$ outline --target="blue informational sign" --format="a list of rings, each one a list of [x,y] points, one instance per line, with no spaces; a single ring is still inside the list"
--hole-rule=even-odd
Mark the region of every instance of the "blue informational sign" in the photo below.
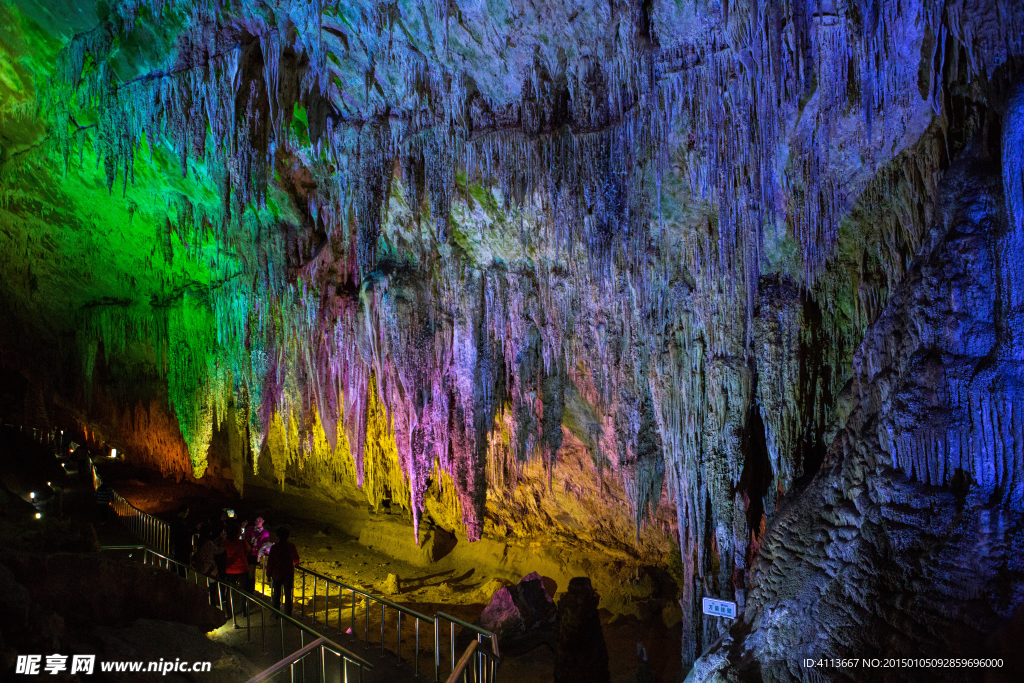
[[[737,611],[737,607],[735,602],[721,600],[703,597],[703,612],[705,615],[730,618],[735,620]]]

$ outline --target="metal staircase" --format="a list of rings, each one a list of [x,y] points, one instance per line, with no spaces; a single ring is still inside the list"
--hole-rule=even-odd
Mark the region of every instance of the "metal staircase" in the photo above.
[[[197,573],[189,566],[169,558],[170,525],[142,511],[114,492],[110,502],[119,518],[145,545],[133,546],[109,546],[108,551],[129,551],[146,563],[174,571],[193,583],[220,587],[210,591],[212,604],[215,594],[220,596],[218,607],[229,613],[233,624],[246,630],[246,643],[252,643],[252,631],[258,628],[261,645],[266,652],[269,616],[277,616],[282,659],[251,681],[283,680],[285,670],[290,672],[288,680],[306,682],[307,667],[315,673],[312,681],[357,683],[433,680],[437,683],[495,683],[501,658],[496,634],[440,611],[431,617],[402,605],[297,565],[294,602],[298,617],[292,618],[268,604],[269,589],[264,564],[259,567],[256,595]],[[338,643],[339,639],[366,653],[379,648],[376,664]],[[471,639],[460,658],[456,659],[458,638]],[[286,637],[286,625],[298,631],[298,640]],[[239,606],[245,615],[245,625],[238,623]],[[253,617],[258,611],[259,621],[254,627]],[[412,646],[403,650],[403,639]],[[326,634],[337,633],[334,641]],[[332,657],[338,666],[329,666]]]
[[[293,600],[301,615],[294,618],[269,605],[265,564],[259,568],[259,589],[255,595],[232,585],[197,573],[193,568],[170,558],[170,525],[136,507],[115,491],[111,491],[109,503],[124,526],[142,541],[140,545],[103,546],[105,551],[126,553],[130,559],[175,572],[185,580],[207,586],[211,604],[224,611],[234,629],[245,630],[245,644],[258,647],[263,655],[269,654],[268,632],[274,630],[280,646],[280,660],[249,681],[307,680],[307,674],[320,683],[394,683],[430,680],[431,663],[434,683],[495,683],[501,660],[498,639],[494,633],[442,612],[430,616],[297,565],[296,569],[302,581]],[[33,430],[34,440],[42,444],[63,446],[64,438],[55,431]],[[457,661],[457,642],[464,637],[468,642]],[[93,466],[93,488],[102,484]],[[403,649],[403,639],[411,645],[411,652]],[[258,630],[259,644],[252,639]],[[359,635],[358,621],[362,626],[362,639]],[[353,652],[361,648],[365,656]],[[376,635],[379,629],[379,653]],[[423,628],[429,629],[424,639]]]

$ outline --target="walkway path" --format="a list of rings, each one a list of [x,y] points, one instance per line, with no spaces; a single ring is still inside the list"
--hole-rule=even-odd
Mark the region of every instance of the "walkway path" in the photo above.
[[[402,647],[403,663],[394,655],[395,643],[382,654],[379,639],[371,646],[365,642],[364,630],[357,637],[337,628],[337,597],[329,602],[331,625],[325,627],[326,606],[306,604],[299,593],[295,601],[293,617],[372,664],[375,669],[362,679],[366,683],[399,683],[434,680],[433,655],[433,630],[426,627],[421,630],[421,647],[419,651],[420,677],[413,676],[412,640],[403,641]],[[32,448],[31,458],[43,458],[47,462],[33,464],[29,469],[36,473],[44,473],[53,489],[60,492],[60,515],[93,525],[100,546],[137,546],[141,542],[120,521],[111,507],[102,507],[97,504],[91,478],[65,473],[49,448]],[[210,638],[233,649],[261,669],[266,669],[312,640],[293,624],[282,629],[282,622],[269,610],[253,610],[247,619],[239,604],[234,624],[230,618],[225,625],[210,633]],[[324,662],[329,683],[355,683],[359,681],[358,667],[349,664],[347,680],[341,668],[339,657],[330,655]],[[319,662],[308,656],[305,662],[295,665],[295,681],[319,681]],[[369,634],[380,634],[380,615],[371,613],[367,623],[365,609],[356,610],[361,625],[369,624]],[[134,561],[142,561],[142,550],[106,550]],[[44,514],[59,514],[56,497],[44,507]],[[415,638],[403,622],[403,638]],[[396,633],[389,618],[387,632]],[[269,603],[269,586],[263,598]],[[292,680],[285,675],[278,680]],[[345,615],[351,617],[350,608]]]
[[[233,649],[261,669],[268,668],[315,638],[286,621],[278,618],[272,609],[260,609],[254,606],[247,616],[242,601],[236,598],[234,607],[235,618],[209,634],[211,639]],[[403,646],[404,662],[400,663],[392,652],[386,651],[382,656],[378,641],[375,647],[366,648],[366,643],[333,627],[325,628],[322,622],[314,623],[312,618],[302,616],[300,605],[296,602],[293,617],[310,628],[372,664],[374,669],[362,679],[366,683],[399,683],[434,680],[432,655],[433,635],[431,631],[429,642],[423,641],[420,653],[420,678],[413,677],[412,650],[407,644]],[[348,679],[344,677],[339,657],[328,655],[324,662],[328,681],[340,683],[356,683],[360,681],[358,667],[348,664]],[[296,681],[319,681],[319,657],[310,656],[294,667]],[[140,551],[111,550],[107,552],[126,554]],[[229,600],[225,605],[225,612],[230,614],[231,606]],[[279,680],[292,680],[286,675],[279,676]],[[376,625],[379,632],[379,618]]]

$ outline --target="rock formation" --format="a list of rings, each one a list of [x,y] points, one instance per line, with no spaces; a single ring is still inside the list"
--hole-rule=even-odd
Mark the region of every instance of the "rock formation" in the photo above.
[[[35,426],[66,425],[172,477],[358,496],[377,510],[402,509],[416,543],[437,528],[461,539],[528,543],[541,534],[572,538],[635,567],[669,565],[682,601],[683,659],[689,665],[728,629],[699,610],[702,596],[736,601],[765,673],[799,677],[778,659],[792,641],[770,624],[794,609],[802,639],[824,623],[834,656],[860,647],[928,652],[964,632],[977,643],[1016,609],[1013,521],[1021,502],[1016,373],[1024,201],[1019,63],[1024,53],[1024,5],[1006,0],[649,0],[488,3],[470,0],[238,3],[128,0],[97,3],[1,0],[0,16],[0,349],[7,382],[0,397],[4,418]],[[959,572],[967,558],[988,558],[969,582]],[[809,605],[811,585],[833,592]],[[978,547],[955,552],[958,537]]]
[[[870,327],[854,358],[854,406],[845,427],[837,435],[821,468],[800,494],[784,504],[765,534],[751,573],[751,586],[737,641],[719,645],[698,661],[692,680],[742,680],[754,674],[768,680],[800,680],[805,659],[910,657],[973,658],[999,655],[990,638],[1020,618],[1021,559],[1014,550],[1024,541],[1018,521],[1021,508],[1022,429],[1019,385],[1024,358],[1018,345],[1024,331],[1014,282],[1019,278],[1024,221],[1014,214],[1020,195],[1020,131],[1024,121],[1024,89],[1018,88],[1009,98],[1001,128],[995,119],[962,153],[939,186],[936,216],[920,253],[879,319]],[[907,680],[907,671],[881,670],[868,674],[875,680]],[[962,672],[928,671],[930,680],[962,680]],[[1021,672],[1019,662],[1005,661],[1010,671]]]
[[[548,592],[539,574],[531,573],[513,585],[501,587],[493,593],[487,606],[481,614],[480,625],[499,636],[503,650],[507,652],[516,640],[537,631],[551,628],[555,623],[556,609],[552,597]]]
[[[558,601],[558,636],[553,681],[557,683],[609,683],[608,653],[597,609],[598,597],[587,577],[576,577],[569,582],[568,590]]]

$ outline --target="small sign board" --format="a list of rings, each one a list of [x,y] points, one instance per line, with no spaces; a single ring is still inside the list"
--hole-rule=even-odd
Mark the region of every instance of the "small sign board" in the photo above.
[[[737,607],[735,602],[727,601],[704,597],[703,600],[703,612],[705,615],[735,619],[736,615]]]

